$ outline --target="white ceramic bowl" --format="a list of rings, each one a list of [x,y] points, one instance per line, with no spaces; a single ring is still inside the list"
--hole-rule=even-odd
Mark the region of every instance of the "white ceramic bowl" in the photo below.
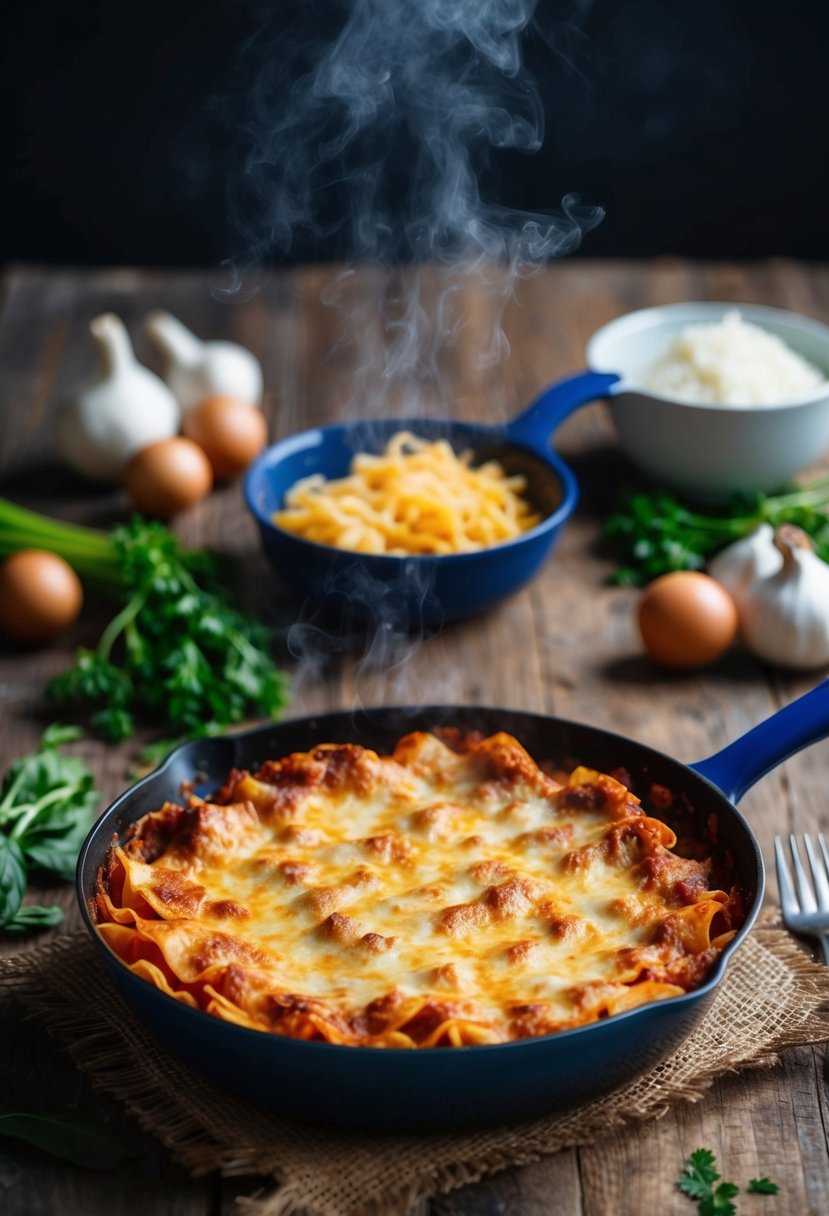
[[[807,317],[779,309],[747,304],[699,302],[652,307],[621,316],[598,330],[587,343],[587,365],[595,372],[618,372],[622,382],[612,390],[611,412],[623,450],[641,468],[654,477],[700,499],[720,499],[739,492],[774,491],[829,448],[829,380],[811,395],[772,406],[731,406],[685,403],[660,397],[636,386],[678,332],[690,324],[719,321],[727,312],[739,311],[744,320],[771,332],[829,377],[829,327]]]

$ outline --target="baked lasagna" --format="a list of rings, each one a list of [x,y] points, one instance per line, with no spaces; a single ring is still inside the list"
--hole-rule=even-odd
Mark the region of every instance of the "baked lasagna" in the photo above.
[[[144,815],[123,844],[114,839],[97,882],[97,922],[103,940],[131,971],[178,1001],[238,1025],[297,1038],[349,1045],[406,1048],[489,1044],[565,1030],[690,990],[702,982],[741,921],[739,893],[718,887],[709,850],[697,847],[695,856],[679,856],[673,829],[645,809],[624,780],[580,766],[566,773],[540,767],[514,738],[501,732],[488,737],[452,732],[407,734],[387,756],[353,744],[328,744],[265,763],[255,772],[235,770],[208,801],[192,794]]]

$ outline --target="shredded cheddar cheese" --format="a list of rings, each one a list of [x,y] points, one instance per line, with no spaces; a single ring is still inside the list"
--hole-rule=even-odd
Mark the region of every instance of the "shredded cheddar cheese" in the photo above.
[[[286,495],[285,508],[272,516],[275,525],[305,539],[341,549],[367,553],[398,555],[438,555],[476,551],[514,539],[541,521],[521,494],[527,488],[523,476],[507,476],[501,465],[494,459],[474,468],[470,451],[457,455],[447,440],[428,442],[406,431],[393,435],[382,455],[358,454],[353,458],[349,476],[333,481],[316,474],[298,481]]]

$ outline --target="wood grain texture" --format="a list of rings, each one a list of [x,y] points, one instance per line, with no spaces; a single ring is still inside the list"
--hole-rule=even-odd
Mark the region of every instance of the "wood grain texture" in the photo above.
[[[266,278],[235,294],[217,273],[14,269],[7,275],[0,313],[0,493],[63,517],[106,526],[128,510],[120,492],[91,490],[58,467],[51,428],[60,404],[93,370],[88,320],[110,308],[128,321],[140,358],[157,367],[139,324],[150,308],[167,307],[204,336],[233,337],[257,352],[266,371],[266,411],[274,438],[326,421],[398,411],[416,401],[426,413],[492,421],[511,416],[551,381],[584,365],[584,342],[595,328],[624,311],[646,305],[695,298],[768,303],[807,312],[829,322],[829,269],[775,261],[749,265],[702,265],[666,259],[653,263],[561,263],[518,285],[513,299],[496,283],[446,283],[434,269],[302,268]],[[596,550],[598,531],[622,484],[636,482],[636,473],[618,452],[608,411],[597,403],[568,419],[555,442],[579,476],[583,497],[550,563],[530,586],[488,615],[427,637],[342,641],[309,605],[297,605],[262,557],[237,484],[222,488],[176,523],[187,544],[210,544],[226,557],[228,578],[242,604],[276,625],[295,682],[291,716],[359,704],[439,701],[499,704],[580,719],[627,734],[691,762],[709,753],[812,685],[813,677],[770,672],[736,651],[711,671],[681,675],[659,673],[642,657],[633,622],[634,592],[608,586],[609,561]],[[418,1216],[480,1216],[491,1213],[615,1216],[694,1211],[673,1186],[686,1156],[702,1144],[714,1149],[724,1175],[741,1183],[764,1173],[781,1183],[780,1201],[752,1200],[751,1212],[829,1212],[828,1103],[824,1048],[791,1051],[775,1069],[723,1079],[699,1104],[676,1107],[661,1119],[433,1200]],[[0,1207],[11,1216],[96,1215],[231,1216],[235,1197],[255,1189],[255,1180],[187,1180],[151,1139],[139,1133],[136,1159],[110,1177],[79,1171],[9,1142],[0,1161]],[[0,643],[0,765],[34,746],[51,713],[42,696],[45,682],[64,667],[75,645],[92,643],[107,616],[105,606],[91,600],[81,620],[58,642],[32,653]],[[2,1007],[0,1093],[22,1105],[100,1111],[127,1129],[130,1121],[94,1095],[68,1062],[8,1005]],[[743,805],[769,861],[775,831],[829,828],[829,744],[824,743],[782,766],[747,795]],[[112,748],[87,739],[74,747],[95,768],[104,805],[124,787],[135,747]],[[67,908],[66,928],[78,924],[71,891],[50,888],[44,895]],[[36,948],[42,937],[0,942],[1,951]],[[412,312],[405,289],[418,276],[422,308]],[[418,326],[418,358],[406,339],[405,321]],[[768,906],[772,913],[777,890],[771,877]]]

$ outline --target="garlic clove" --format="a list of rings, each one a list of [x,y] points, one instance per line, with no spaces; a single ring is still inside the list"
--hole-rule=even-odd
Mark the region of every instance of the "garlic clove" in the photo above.
[[[166,310],[157,310],[146,316],[144,324],[147,334],[161,351],[165,362],[164,377],[185,413],[215,394],[232,396],[254,406],[261,406],[263,390],[262,368],[255,356],[239,344],[222,340],[202,341]]]
[[[718,553],[708,564],[708,573],[730,593],[738,608],[748,588],[759,579],[771,576],[780,569],[783,559],[780,551],[774,542],[774,531],[769,523],[761,523],[753,532],[729,545]]]
[[[55,437],[60,454],[67,464],[77,472],[94,480],[117,482],[125,465],[142,447],[177,434],[180,421],[180,410],[174,396],[161,379],[136,360],[125,326],[115,314],[108,313],[95,318],[89,325],[98,352],[99,372],[97,380],[79,392],[63,407],[56,422]]]
[[[794,525],[786,524],[774,532],[774,544],[781,556],[781,567],[774,575],[759,579],[746,590],[740,610],[743,641],[754,654],[770,663],[805,670],[829,666],[829,566],[816,554],[806,533]]]

